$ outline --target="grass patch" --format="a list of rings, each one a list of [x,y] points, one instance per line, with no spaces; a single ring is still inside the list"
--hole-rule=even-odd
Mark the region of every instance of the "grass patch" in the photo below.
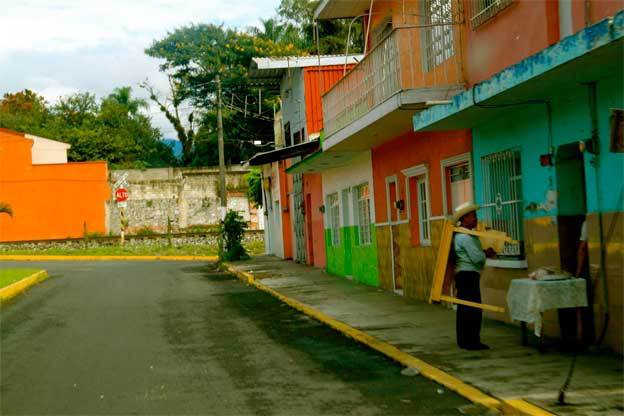
[[[0,255],[57,255],[90,256],[216,256],[218,253],[218,248],[216,244],[193,245],[194,244],[170,246],[166,244],[155,244],[145,245],[133,244],[122,247],[118,245],[112,246],[90,247],[79,248],[55,247],[43,249],[26,249],[4,250],[0,251]],[[243,244],[251,255],[264,254],[264,243],[260,241],[247,244]]]
[[[3,288],[32,275],[41,270],[35,269],[23,269],[0,269],[0,288]]]

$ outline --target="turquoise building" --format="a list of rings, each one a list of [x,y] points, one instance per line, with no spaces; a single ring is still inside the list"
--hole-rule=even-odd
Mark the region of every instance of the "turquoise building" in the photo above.
[[[495,275],[487,279],[489,287],[505,287],[514,275],[511,270],[525,269],[529,271],[543,266],[556,267],[575,273],[577,248],[582,222],[587,221],[591,279],[597,336],[604,331],[607,343],[616,350],[622,352],[624,341],[622,332],[624,264],[623,246],[624,152],[623,132],[624,86],[624,11],[578,32],[498,73],[489,79],[454,97],[450,104],[439,105],[414,116],[415,131],[430,131],[472,129],[475,200],[481,207],[479,217],[494,228],[506,231],[518,242],[506,246],[499,258]]]

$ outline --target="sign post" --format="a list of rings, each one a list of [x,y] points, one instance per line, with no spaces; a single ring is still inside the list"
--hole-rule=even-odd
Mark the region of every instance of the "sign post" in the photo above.
[[[126,207],[129,196],[129,193],[122,185],[115,190],[115,198],[117,205],[119,209],[120,219],[120,232],[121,240],[120,242],[123,247],[125,241],[125,234],[128,222],[125,216],[124,208]]]

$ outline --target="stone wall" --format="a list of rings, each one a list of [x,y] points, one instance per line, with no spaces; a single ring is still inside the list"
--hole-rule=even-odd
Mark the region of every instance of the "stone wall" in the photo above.
[[[205,226],[216,226],[219,221],[219,209],[220,204],[218,188],[219,172],[217,167],[208,167],[204,168],[161,168],[140,170],[136,169],[124,170],[111,170],[109,178],[112,192],[116,191],[113,185],[121,178],[127,175],[124,186],[130,194],[124,212],[129,222],[129,233],[148,228],[157,232],[166,232],[170,220],[173,232]],[[247,183],[244,177],[248,170],[237,167],[230,167],[226,174],[227,203],[228,209],[238,211],[249,224],[249,229],[263,229],[263,214],[253,207],[247,197]],[[109,233],[120,234],[120,213],[113,196],[107,206],[107,220]]]

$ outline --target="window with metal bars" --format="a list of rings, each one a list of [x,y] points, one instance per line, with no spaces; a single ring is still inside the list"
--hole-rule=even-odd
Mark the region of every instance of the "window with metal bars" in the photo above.
[[[426,73],[444,62],[454,55],[453,29],[452,24],[452,0],[426,0],[422,2],[423,6],[423,24],[429,26],[422,28],[422,44],[423,52],[422,56],[423,62],[423,68]]]
[[[340,219],[338,193],[334,193],[327,196],[327,203],[329,207],[329,213],[328,211],[329,218],[331,241],[332,246],[340,246]]]
[[[370,196],[368,183],[356,187],[356,194],[355,192],[357,213],[356,217],[358,221],[358,245],[366,245],[371,244],[372,240],[371,220],[370,209]]]
[[[472,28],[474,29],[493,17],[502,10],[511,4],[512,4],[513,0],[473,0],[471,3],[472,12],[471,23]]]
[[[504,231],[517,242],[506,244],[503,252],[498,255],[516,257],[523,257],[523,219],[521,162],[520,149],[510,149],[481,157],[483,196],[483,203],[481,207],[481,222],[495,230]]]

